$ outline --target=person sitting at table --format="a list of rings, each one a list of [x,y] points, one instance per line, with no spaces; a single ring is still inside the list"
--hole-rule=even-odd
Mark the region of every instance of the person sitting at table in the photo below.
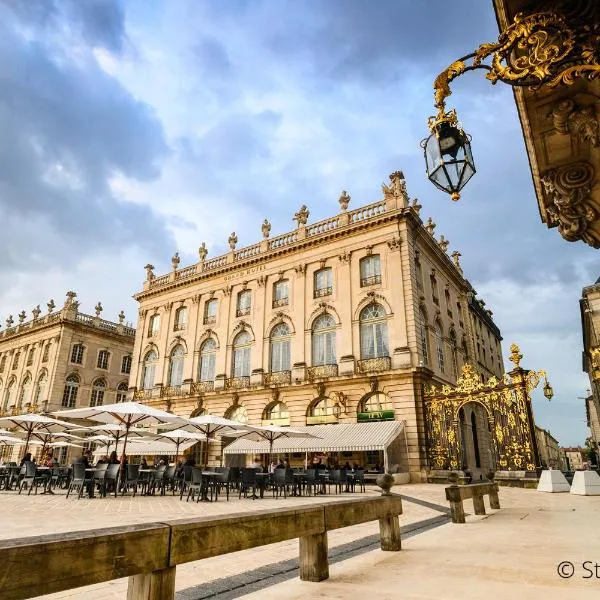
[[[80,464],[84,465],[84,468],[87,469],[91,468],[91,462],[92,454],[91,450],[84,449],[81,456],[77,458],[73,461],[73,464]],[[94,490],[93,479],[90,479],[86,486],[86,490],[89,498],[94,498]]]
[[[52,453],[53,452],[49,452],[47,456],[46,460],[44,464],[46,467],[50,467],[50,468],[58,466],[58,462],[57,461],[54,457]]]
[[[98,465],[101,464],[108,464],[109,460],[107,455],[104,455],[100,457],[96,464]]]
[[[145,457],[142,457],[141,461],[140,462],[140,468],[143,469],[147,469],[148,467],[148,465]],[[156,465],[157,464],[153,465],[156,466]]]
[[[194,467],[195,466],[195,462],[193,457],[190,453],[190,455],[188,455],[183,465],[184,467],[186,466],[190,466]]]
[[[115,450],[113,450],[110,455],[108,459],[108,463],[111,464],[119,464],[119,459]]]
[[[349,471],[351,470],[351,466],[349,462],[347,460],[346,463],[344,465],[343,470]]]
[[[23,466],[25,462],[31,462],[31,453],[29,452],[27,452],[23,457],[20,463],[21,468]]]
[[[319,458],[316,464],[315,466],[314,464],[314,469],[319,470],[323,470],[326,468],[324,464],[323,465],[322,460],[323,459]]]
[[[255,469],[256,472],[260,473],[264,472],[261,462],[261,461],[259,457],[255,457],[253,467],[251,468]]]

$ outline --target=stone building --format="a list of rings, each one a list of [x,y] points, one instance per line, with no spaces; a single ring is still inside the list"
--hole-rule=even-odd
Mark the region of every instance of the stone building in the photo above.
[[[552,436],[550,432],[536,425],[535,430],[536,437],[541,466],[545,469],[552,468],[552,469],[567,470],[566,458],[564,452],[560,447],[558,441]]]
[[[585,469],[589,464],[587,456],[587,451],[585,448],[575,447],[567,447],[562,449],[565,453],[568,466],[568,469],[572,471]]]
[[[18,316],[17,324],[11,315],[6,321],[7,328],[0,332],[0,410],[3,415],[30,412],[48,412],[69,408],[111,403],[126,400],[134,343],[135,329],[124,324],[125,316],[121,311],[117,323],[101,319],[102,305],[97,303],[94,317],[80,312],[75,292],[68,292],[63,308],[57,309],[53,300],[47,303],[47,314],[43,315],[39,305],[34,309],[29,320],[24,310]],[[10,447],[3,451],[4,457],[13,452]]]
[[[430,218],[423,224],[417,200],[409,201],[403,175],[397,171],[382,188],[382,200],[354,210],[349,208],[350,196],[344,191],[339,199],[340,211],[333,217],[309,225],[309,211],[305,205],[295,214],[296,228],[273,238],[268,220],[262,224],[262,241],[239,249],[237,235],[230,234],[228,254],[208,259],[205,244],[201,244],[198,263],[180,269],[178,253],[172,259],[172,272],[156,277],[150,264],[142,291],[138,292],[139,318],[133,358],[131,389],[133,398],[186,416],[206,412],[256,424],[273,424],[298,426],[390,420],[403,421],[405,438],[398,464],[416,480],[424,479],[427,466],[422,399],[423,384],[453,385],[464,362],[471,362],[483,380],[504,373],[500,333],[488,310],[463,275],[458,250],[448,256],[448,240],[434,235],[436,226]],[[473,405],[464,412],[465,429],[486,431],[489,425],[479,406]],[[381,461],[381,454],[365,452],[358,460],[370,467]],[[210,461],[220,461],[220,445],[209,445]],[[469,453],[475,468],[475,455],[488,455],[483,446]],[[339,460],[355,460],[351,450]],[[485,444],[485,435],[479,435],[479,444]]]

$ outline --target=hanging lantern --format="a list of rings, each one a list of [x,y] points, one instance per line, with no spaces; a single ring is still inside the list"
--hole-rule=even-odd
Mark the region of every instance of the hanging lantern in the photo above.
[[[544,396],[549,400],[551,400],[554,394],[553,390],[549,382],[546,379],[543,389]]]

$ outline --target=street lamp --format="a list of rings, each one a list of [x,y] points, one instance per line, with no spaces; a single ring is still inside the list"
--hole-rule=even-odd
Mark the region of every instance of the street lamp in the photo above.
[[[429,119],[430,136],[421,142],[424,152],[428,179],[439,189],[450,194],[452,199],[456,201],[460,198],[460,191],[476,171],[471,151],[470,136],[459,127],[455,110],[447,112]]]
[[[550,384],[546,378],[545,383],[543,389],[544,396],[550,401],[552,398],[554,394],[553,390]]]

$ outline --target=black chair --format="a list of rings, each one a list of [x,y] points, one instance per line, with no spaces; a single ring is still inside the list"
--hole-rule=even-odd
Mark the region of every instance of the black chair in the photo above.
[[[104,476],[103,485],[101,491],[102,496],[106,497],[109,490],[113,493],[114,491],[114,496],[116,499],[119,485],[119,480],[120,464],[108,464],[108,466]]]
[[[341,470],[335,470],[330,472],[329,476],[328,485],[330,489],[333,484],[335,489],[336,493],[341,493],[346,485],[347,481],[346,472]]]
[[[36,496],[38,487],[45,484],[45,476],[41,474],[38,474],[35,462],[27,461],[23,464],[22,473],[24,468],[23,477],[19,485],[19,494],[21,494],[23,487],[28,487],[28,495],[30,495],[33,488],[35,487]]]
[[[319,481],[317,471],[313,469],[307,469],[304,473],[304,478],[303,484],[309,495],[311,494],[316,495],[321,487],[321,482]]]
[[[354,478],[352,486],[352,491],[354,492],[357,485],[359,487],[361,492],[366,492],[364,474],[364,470],[358,470],[354,472]]]
[[[139,470],[140,466],[138,465],[126,464],[125,479],[122,483],[122,496],[131,486],[133,489],[133,497],[135,497],[139,483]]]
[[[103,496],[102,492],[105,486],[105,479],[108,467],[108,463],[101,463],[95,466],[95,470],[93,473],[93,485],[98,487],[98,491],[99,490]]]
[[[188,493],[187,497],[186,502],[190,500],[190,495],[193,501],[197,492],[197,503],[200,499],[202,494],[202,473],[201,469],[193,468],[191,475],[191,480],[188,485]]]
[[[282,468],[277,468],[273,471],[272,478],[272,482],[273,496],[278,498],[283,489],[284,498],[287,498],[287,488],[289,484],[288,478],[286,476],[286,470]]]
[[[78,493],[78,500],[83,494],[84,489],[87,489],[91,498],[93,487],[92,489],[93,482],[92,473],[86,473],[86,468],[84,463],[73,463],[72,468],[72,475],[67,492],[66,498],[68,498],[72,490],[76,489]]]
[[[191,483],[192,479],[192,474],[194,467],[190,465],[184,465],[181,473],[182,477],[180,480],[180,500],[182,500],[184,492],[186,491]]]
[[[256,470],[253,468],[241,468],[241,477],[239,493],[239,499],[243,493],[245,498],[247,498],[247,494],[250,489],[252,489],[252,499],[256,499],[256,491],[257,485]]]
[[[217,468],[218,476],[214,479],[215,493],[215,502],[218,498],[218,496],[222,487],[224,487],[226,491],[226,496],[227,502],[229,499],[229,491],[231,472],[230,468],[226,467]]]
[[[176,466],[168,466],[164,471],[158,485],[161,495],[165,495],[167,487],[170,487],[174,496],[175,493],[175,474]]]

